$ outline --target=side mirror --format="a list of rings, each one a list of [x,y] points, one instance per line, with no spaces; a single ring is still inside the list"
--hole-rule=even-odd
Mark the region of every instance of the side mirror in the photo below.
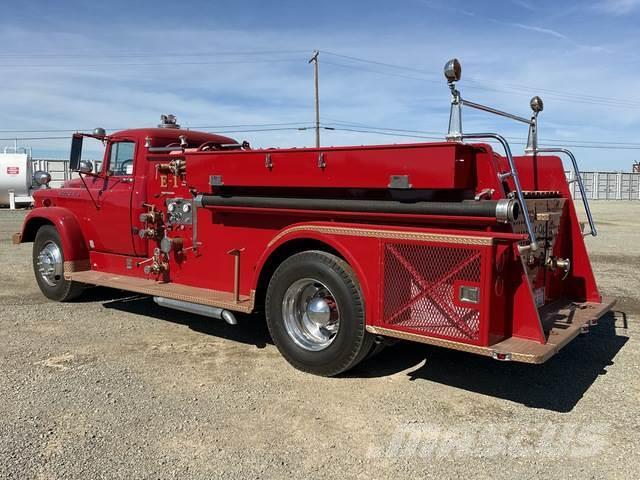
[[[93,165],[91,161],[81,160],[79,163],[78,171],[86,174],[91,173],[93,170]]]
[[[74,135],[72,138],[72,142],[71,146],[69,167],[71,171],[79,171],[81,168],[81,158],[82,152],[83,136],[79,135]]]

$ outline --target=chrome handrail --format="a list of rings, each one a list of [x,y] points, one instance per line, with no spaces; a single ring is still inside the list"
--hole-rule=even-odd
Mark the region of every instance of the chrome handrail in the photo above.
[[[593,236],[597,236],[597,230],[594,223],[588,200],[587,199],[581,174],[575,157],[571,151],[565,148],[536,148],[535,153],[563,153],[569,157],[573,165],[574,174],[575,174],[585,210],[589,224],[590,230],[589,234]]]
[[[510,172],[502,173],[497,174],[500,182],[504,181],[509,176],[513,178],[517,196],[524,216],[524,221],[530,240],[530,245],[531,251],[537,250],[538,246],[534,230],[530,220],[528,211],[519,179],[518,173],[513,158],[510,147],[506,139],[500,135],[495,133],[475,133],[471,134],[462,134],[462,139],[476,139],[489,138],[497,140],[503,147],[509,164]]]

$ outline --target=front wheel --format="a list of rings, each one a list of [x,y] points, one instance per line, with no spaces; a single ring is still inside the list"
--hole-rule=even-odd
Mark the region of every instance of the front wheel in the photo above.
[[[69,281],[64,278],[64,257],[59,234],[53,225],[45,225],[38,230],[33,244],[33,266],[36,280],[41,291],[49,299],[62,302],[74,299],[80,295],[84,289],[83,285],[76,282]]]
[[[278,267],[270,280],[266,297],[266,318],[271,337],[281,353],[294,367],[307,372],[324,376],[333,376],[352,368],[366,356],[373,344],[373,336],[366,332],[364,304],[360,287],[354,272],[345,261],[334,255],[321,251],[306,251],[291,256]]]

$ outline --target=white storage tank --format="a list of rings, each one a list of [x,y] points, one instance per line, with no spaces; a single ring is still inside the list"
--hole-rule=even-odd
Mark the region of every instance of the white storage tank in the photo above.
[[[29,197],[32,184],[32,168],[30,156],[26,153],[14,153],[0,152],[0,205],[10,205],[9,192],[13,191],[16,197]]]

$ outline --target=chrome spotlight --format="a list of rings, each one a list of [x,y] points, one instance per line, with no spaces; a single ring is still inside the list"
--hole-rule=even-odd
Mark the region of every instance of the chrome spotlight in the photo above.
[[[444,69],[444,73],[445,77],[449,83],[455,82],[460,80],[461,78],[462,67],[458,59],[455,58],[450,60],[445,64]]]
[[[533,112],[538,113],[542,111],[543,111],[543,103],[542,99],[538,96],[534,96],[530,101],[530,106]]]
[[[85,160],[81,160],[79,164],[79,166],[78,171],[82,173],[91,173],[93,170],[93,165],[91,161]]]

